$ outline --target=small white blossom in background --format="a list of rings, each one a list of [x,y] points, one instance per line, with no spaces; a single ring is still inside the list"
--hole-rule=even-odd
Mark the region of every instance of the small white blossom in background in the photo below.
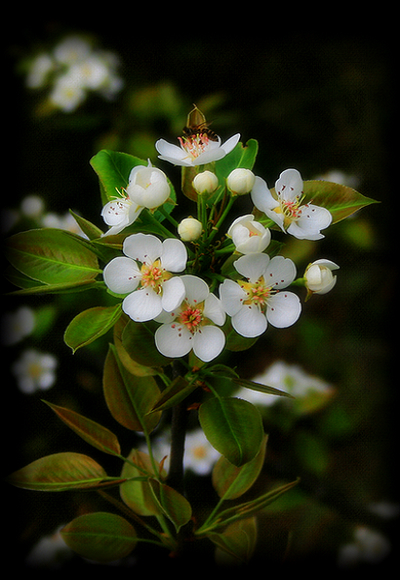
[[[33,219],[39,219],[43,214],[45,210],[45,203],[42,197],[36,194],[32,194],[25,197],[22,201],[20,206],[22,214],[27,217]]]
[[[247,280],[236,282],[227,278],[221,285],[219,290],[221,302],[227,314],[231,316],[232,326],[237,333],[245,337],[252,338],[259,336],[265,332],[269,323],[278,328],[285,328],[295,323],[300,316],[301,304],[297,295],[291,292],[281,291],[293,282],[296,275],[296,267],[292,260],[279,256],[274,256],[271,260],[267,254],[258,253],[245,255],[236,260],[233,264],[238,273],[244,276]]]
[[[42,217],[41,221],[41,225],[44,227],[55,228],[74,233],[84,238],[87,238],[86,234],[84,234],[82,230],[72,215],[68,212],[62,215],[53,212],[49,212]]]
[[[264,180],[257,176],[251,194],[252,200],[255,206],[272,220],[284,231],[299,239],[316,240],[325,238],[319,231],[329,226],[332,220],[332,214],[325,208],[316,206],[311,203],[301,205],[304,198],[303,190],[303,181],[299,172],[293,168],[283,171],[275,184],[277,198],[273,197]]]
[[[305,271],[304,275],[306,287],[310,294],[314,293],[319,294],[325,294],[331,290],[335,285],[338,278],[332,274],[332,270],[339,269],[339,266],[330,260],[320,259],[308,265]]]
[[[358,176],[353,174],[349,174],[338,169],[333,169],[323,174],[316,177],[313,179],[328,181],[339,184],[354,188],[358,187],[360,182],[360,178]]]
[[[150,234],[139,233],[127,237],[123,244],[123,251],[126,257],[117,257],[110,261],[105,268],[103,274],[105,283],[110,290],[118,294],[128,294],[123,301],[122,306],[125,313],[136,322],[143,322],[151,320],[160,315],[163,310],[169,312],[180,306],[185,294],[185,287],[181,278],[172,274],[185,270],[187,260],[187,249],[180,240],[168,238],[162,242],[156,237]]]
[[[343,545],[340,549],[338,555],[338,566],[341,568],[351,568],[355,567],[359,564],[375,564],[384,560],[389,554],[391,550],[391,543],[382,533],[365,526],[356,526],[353,538],[353,542]]]
[[[327,396],[331,395],[333,391],[333,387],[322,379],[308,374],[299,365],[289,364],[283,361],[276,361],[263,372],[252,377],[251,380],[260,384],[274,387],[291,395],[298,399],[305,398],[316,393],[320,393]],[[281,397],[247,389],[242,387],[238,395],[252,403],[263,406],[271,406],[283,400]]]
[[[31,89],[51,88],[47,99],[51,106],[66,113],[70,113],[76,110],[85,100],[89,92],[94,92],[109,100],[115,97],[125,84],[117,72],[119,65],[118,56],[113,52],[97,49],[89,39],[76,35],[66,37],[57,44],[52,51],[39,53],[30,63],[26,79],[26,86]]]
[[[31,334],[35,326],[35,317],[34,312],[29,306],[22,306],[14,312],[4,314],[1,320],[1,341],[4,346],[10,346],[16,344]]]
[[[271,240],[270,230],[266,228],[261,224],[254,220],[254,215],[250,214],[237,218],[228,229],[227,236],[231,237],[237,252],[244,254],[257,253],[263,252],[268,246]]]
[[[213,448],[206,438],[202,429],[197,429],[187,434],[185,442],[184,467],[191,470],[199,475],[208,475],[211,471],[216,461],[220,458],[220,454]]]
[[[31,394],[38,390],[46,390],[55,384],[57,361],[56,357],[48,353],[43,353],[33,349],[28,349],[23,352],[21,356],[11,367],[12,372],[16,378],[19,389],[26,394]]]
[[[59,569],[64,565],[66,561],[72,557],[73,552],[65,543],[60,533],[61,527],[52,534],[42,537],[35,545],[27,556],[26,563],[29,567],[35,568],[54,569]]]

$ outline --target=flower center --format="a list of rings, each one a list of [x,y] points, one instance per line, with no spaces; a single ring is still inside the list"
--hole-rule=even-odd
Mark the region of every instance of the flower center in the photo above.
[[[273,289],[273,287],[266,285],[263,275],[255,283],[247,282],[244,281],[240,282],[240,286],[247,294],[248,298],[244,300],[243,304],[248,305],[254,305],[258,306],[262,310],[264,310],[268,300],[270,296],[276,293],[277,291]]]
[[[171,274],[165,271],[161,266],[160,260],[156,260],[156,261],[149,265],[144,263],[141,268],[141,287],[150,287],[159,295],[162,291],[162,286],[163,282],[170,278]]]
[[[300,205],[304,199],[305,195],[296,195],[293,201],[281,199],[281,195],[285,187],[284,185],[281,190],[277,192],[279,204],[279,206],[273,210],[276,213],[280,213],[284,215],[284,226],[286,227],[290,225],[293,221],[297,221],[302,215],[303,206]]]
[[[178,319],[181,324],[185,325],[188,330],[193,334],[196,332],[201,325],[203,320],[202,311],[201,307],[195,307],[188,305],[180,312]]]
[[[209,138],[207,134],[203,133],[197,133],[199,134],[194,134],[188,137],[178,137],[182,148],[187,152],[192,159],[196,158],[208,148],[209,144]]]

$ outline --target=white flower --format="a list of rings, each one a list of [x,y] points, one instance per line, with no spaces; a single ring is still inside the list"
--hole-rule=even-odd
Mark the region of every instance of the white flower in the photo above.
[[[72,112],[86,99],[86,93],[80,82],[80,79],[75,74],[71,74],[67,73],[59,76],[56,80],[52,91],[49,96],[49,100],[52,105],[67,113]]]
[[[140,165],[134,167],[130,173],[128,186],[121,195],[121,197],[110,201],[103,208],[101,214],[106,224],[112,227],[102,236],[118,234],[126,227],[134,222],[144,208],[154,209],[160,206],[168,199],[170,192],[170,188],[166,176],[162,171],[152,166],[149,159],[147,167]]]
[[[271,238],[270,231],[257,221],[254,221],[254,215],[250,214],[238,218],[234,221],[227,232],[227,236],[231,237],[237,251],[243,254],[258,253],[266,249],[270,242]]]
[[[354,541],[344,545],[340,548],[338,556],[338,565],[342,568],[350,568],[362,563],[376,563],[380,562],[386,558],[390,552],[392,547],[388,539],[380,532],[372,529],[366,526],[358,525],[354,532]]]
[[[210,473],[215,462],[220,458],[220,454],[213,448],[206,438],[202,429],[196,429],[196,430],[188,433],[185,442],[184,463],[184,467],[191,470],[199,475],[206,475]]]
[[[158,157],[175,165],[192,167],[209,163],[223,158],[235,147],[239,140],[240,134],[236,134],[230,138],[222,145],[220,136],[216,136],[216,140],[211,139],[206,132],[200,132],[191,136],[179,137],[180,147],[169,143],[163,139],[159,139],[156,143],[155,146],[160,155]]]
[[[287,291],[279,292],[293,281],[296,275],[296,267],[290,259],[277,256],[271,259],[265,254],[251,254],[240,257],[233,265],[236,269],[247,281],[236,282],[227,279],[220,285],[220,297],[226,313],[232,317],[232,327],[242,336],[252,338],[261,335],[266,329],[269,321],[274,327],[283,328],[288,327],[296,322],[301,312],[301,304],[297,295]]]
[[[37,89],[43,87],[46,83],[50,73],[54,70],[55,64],[51,56],[46,53],[39,53],[34,59],[31,63],[26,80],[26,84],[28,88]]]
[[[9,312],[4,314],[1,320],[1,341],[3,345],[14,345],[30,334],[33,330],[35,325],[35,317],[34,312],[29,306],[22,306],[12,313]]]
[[[54,56],[57,62],[64,65],[71,65],[77,61],[81,61],[88,57],[91,52],[92,48],[90,43],[82,37],[77,35],[71,35],[64,38],[54,49]]]
[[[194,241],[198,239],[201,235],[203,228],[202,223],[198,220],[194,218],[190,217],[188,218],[184,218],[180,223],[178,227],[178,233],[180,237],[183,241]]]
[[[216,175],[210,171],[207,170],[197,174],[194,178],[192,183],[193,187],[198,194],[202,195],[211,194],[217,189],[218,185],[218,179]]]
[[[227,181],[227,185],[229,190],[236,195],[242,195],[250,193],[254,185],[255,181],[255,175],[251,170],[243,168],[237,168],[228,175]]]
[[[126,192],[129,198],[139,206],[150,209],[154,209],[160,206],[167,201],[170,193],[170,187],[168,183],[166,175],[160,169],[153,167],[149,159],[147,167],[143,166],[137,166],[132,169],[129,178],[129,183]]]
[[[44,390],[49,388],[54,384],[56,376],[55,371],[57,364],[57,360],[53,355],[45,353],[41,353],[34,349],[27,349],[22,355],[12,366],[12,371],[17,379],[18,385],[21,391],[27,394],[31,394],[38,389]]]
[[[134,321],[143,322],[156,318],[163,310],[170,312],[179,306],[185,295],[185,288],[181,277],[174,277],[172,273],[181,272],[186,268],[187,254],[185,246],[180,240],[168,239],[162,242],[156,237],[150,234],[139,233],[127,237],[123,244],[123,251],[126,257],[117,257],[107,264],[103,273],[105,282],[110,290],[119,294],[130,293],[125,298],[122,305],[124,312],[130,316]]]
[[[304,276],[307,288],[310,292],[320,294],[325,294],[331,290],[335,285],[338,278],[332,274],[332,270],[339,269],[339,266],[330,260],[321,259],[315,261],[307,266]]]
[[[271,219],[284,231],[299,239],[318,240],[324,237],[319,231],[329,226],[332,220],[332,215],[327,209],[309,203],[301,205],[304,198],[303,190],[303,182],[300,173],[294,169],[284,170],[275,184],[277,199],[273,197],[264,180],[257,176],[251,195],[254,205]]]
[[[178,358],[186,355],[193,349],[195,355],[203,361],[208,362],[217,357],[223,350],[225,343],[225,336],[222,330],[214,325],[222,326],[225,321],[225,313],[219,300],[215,295],[210,293],[206,282],[196,276],[185,275],[180,278],[184,283],[185,289],[184,299],[180,306],[169,314],[164,313],[156,320],[165,323],[155,332],[155,340],[157,348],[163,355],[172,358]]]

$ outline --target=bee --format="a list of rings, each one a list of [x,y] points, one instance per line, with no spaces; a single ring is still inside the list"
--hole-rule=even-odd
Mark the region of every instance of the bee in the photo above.
[[[198,135],[207,135],[210,140],[214,141],[218,141],[218,137],[216,133],[209,128],[210,123],[206,122],[204,114],[194,105],[194,109],[190,112],[187,118],[187,125],[183,128],[183,132],[184,136],[189,138]]]
[[[209,123],[204,122],[198,125],[192,125],[183,127],[183,133],[185,137],[190,137],[194,135],[199,135],[203,134],[207,135],[210,140],[214,141],[218,141],[218,136],[214,131],[209,128]]]

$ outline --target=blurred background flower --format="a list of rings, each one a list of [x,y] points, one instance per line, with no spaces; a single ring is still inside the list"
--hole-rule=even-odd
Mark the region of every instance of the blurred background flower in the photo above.
[[[365,527],[386,538],[378,561],[353,558],[359,567],[394,565],[397,517],[388,518],[369,506],[399,503],[395,484],[398,390],[391,352],[396,261],[389,232],[388,211],[398,201],[391,180],[393,118],[393,53],[389,35],[323,37],[287,36],[244,42],[235,37],[224,43],[213,35],[171,34],[166,37],[132,33],[132,23],[119,18],[117,27],[106,21],[87,26],[44,17],[37,27],[19,20],[18,33],[8,43],[10,114],[14,126],[7,143],[12,157],[5,171],[12,181],[4,196],[1,224],[4,235],[36,227],[70,227],[69,207],[104,230],[97,179],[88,160],[102,148],[123,151],[149,160],[179,186],[181,169],[158,159],[154,144],[160,138],[176,144],[194,102],[202,110],[223,142],[239,131],[244,142],[253,137],[260,142],[255,170],[271,187],[284,168],[297,167],[304,180],[317,178],[340,182],[382,202],[324,230],[325,238],[317,243],[273,233],[273,239],[287,244],[279,253],[294,260],[299,273],[320,257],[341,265],[336,286],[325,296],[316,295],[305,304],[306,288],[302,297],[304,314],[293,327],[276,330],[270,327],[251,350],[228,354],[223,362],[236,368],[241,377],[273,385],[297,396],[292,400],[247,391],[235,393],[259,405],[268,437],[266,463],[257,486],[267,486],[301,477],[301,484],[260,513],[256,562],[306,563],[308,572],[330,567],[333,571],[343,559],[343,545],[361,545],[353,530]],[[73,316],[95,304],[114,304],[113,298],[91,291],[75,295],[4,297],[3,348],[11,372],[3,385],[10,421],[3,425],[11,457],[3,466],[4,476],[43,455],[65,450],[85,452],[83,445],[40,400],[44,393],[33,384],[29,397],[19,389],[23,354],[28,348],[52,358],[54,382],[46,395],[53,403],[70,408],[112,429],[125,442],[127,432],[113,421],[104,405],[101,380],[104,359],[111,334],[72,354],[61,338]],[[3,492],[7,502],[15,505],[19,515],[10,524],[9,540],[17,547],[19,564],[42,538],[79,513],[107,508],[94,493],[38,494],[5,488]],[[187,474],[187,492],[196,509],[205,514],[217,501],[208,476],[200,476],[193,466]],[[248,195],[237,199],[231,221],[251,212]],[[195,210],[185,197],[173,211],[178,223]],[[73,555],[64,566],[71,571],[86,564]],[[143,443],[140,437],[129,433],[126,451]],[[114,458],[99,456],[100,463],[115,474]],[[195,440],[193,457],[207,456],[209,451]],[[196,413],[191,413],[189,433],[197,433]],[[165,423],[153,437],[164,437]],[[12,290],[6,270],[5,291]],[[221,392],[230,390],[221,379]],[[19,378],[11,370],[19,367]]]

